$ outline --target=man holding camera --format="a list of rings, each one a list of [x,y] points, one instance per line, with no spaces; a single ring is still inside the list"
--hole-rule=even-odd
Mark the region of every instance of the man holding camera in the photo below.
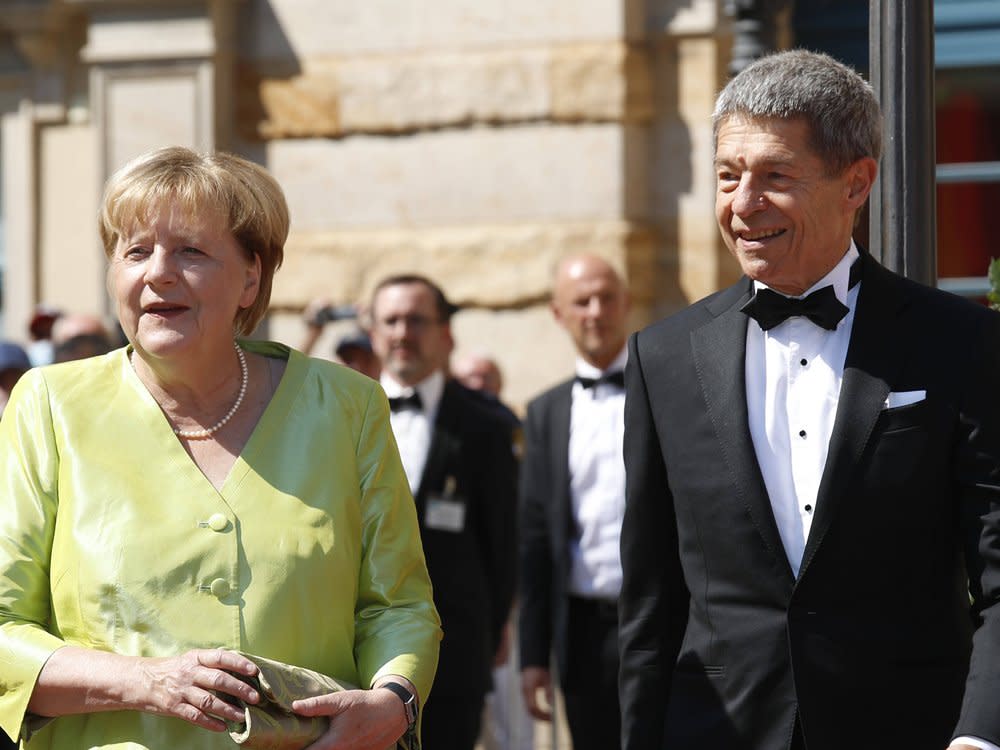
[[[337,340],[333,349],[335,357],[343,364],[374,379],[378,380],[381,370],[381,362],[373,350],[369,336],[366,332],[355,326]],[[329,300],[320,298],[309,303],[302,314],[307,331],[300,350],[307,354],[311,353],[327,323],[345,320],[355,320],[358,316],[358,309],[352,305],[333,305]]]

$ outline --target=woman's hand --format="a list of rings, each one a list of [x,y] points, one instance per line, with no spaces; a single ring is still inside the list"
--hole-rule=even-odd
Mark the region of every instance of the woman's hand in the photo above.
[[[178,717],[209,730],[223,731],[227,728],[221,719],[243,721],[243,711],[218,698],[213,691],[229,694],[252,704],[260,700],[255,690],[224,669],[250,676],[257,675],[257,666],[239,654],[221,649],[197,649],[177,657],[161,658],[141,658],[65,645],[54,652],[43,667],[29,703],[29,711],[48,717],[104,711],[135,710],[161,715]]]
[[[294,711],[304,716],[330,716],[330,729],[306,750],[382,750],[393,745],[405,732],[408,726],[405,710],[399,697],[388,689],[377,688],[370,690],[349,690],[296,701],[291,705]]]
[[[177,657],[137,659],[135,663],[136,680],[133,689],[138,709],[151,713],[181,718],[197,726],[214,731],[226,731],[226,724],[221,720],[244,721],[244,711],[218,697],[215,692],[231,695],[251,704],[257,703],[260,697],[252,687],[231,674],[227,670],[250,676],[257,675],[257,668],[251,661],[236,653],[222,649],[195,649]]]

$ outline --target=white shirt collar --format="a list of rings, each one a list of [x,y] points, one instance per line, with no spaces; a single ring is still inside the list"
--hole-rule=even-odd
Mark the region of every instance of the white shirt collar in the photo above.
[[[445,376],[442,370],[435,371],[414,386],[404,386],[397,381],[384,369],[380,376],[380,383],[387,396],[391,398],[408,395],[415,391],[420,395],[423,413],[429,416],[435,415],[441,400],[445,384]]]
[[[578,376],[590,378],[597,378],[604,374],[624,370],[627,360],[628,351],[626,345],[608,367],[604,370],[601,370],[579,357],[576,358],[575,372]]]
[[[816,290],[828,285],[833,286],[836,297],[841,302],[847,305],[847,300],[850,282],[850,271],[853,264],[860,254],[852,238],[849,248],[834,268],[802,294],[797,296],[803,297]],[[765,283],[754,280],[754,291],[764,288],[771,289]],[[778,290],[772,290],[779,294]]]

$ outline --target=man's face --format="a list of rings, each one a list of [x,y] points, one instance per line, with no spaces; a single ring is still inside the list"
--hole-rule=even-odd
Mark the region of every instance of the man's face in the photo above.
[[[733,116],[719,127],[715,161],[717,173],[716,214],[722,237],[746,275],[786,294],[800,295],[830,271],[848,249],[856,212],[865,201],[875,176],[875,160],[862,158],[836,176],[809,146],[809,128],[803,120],[762,119],[757,121]]]
[[[557,273],[553,292],[552,311],[557,321],[570,335],[581,358],[600,369],[606,369],[624,347],[626,336],[626,318],[629,308],[629,300],[626,290],[614,270],[605,261],[592,257],[583,257],[569,262],[561,267]]]
[[[371,338],[373,349],[381,360],[383,369],[402,385],[415,385],[437,370],[443,369],[453,346],[449,323],[441,319],[432,291],[422,283],[407,283],[385,287],[378,292],[373,301]]]

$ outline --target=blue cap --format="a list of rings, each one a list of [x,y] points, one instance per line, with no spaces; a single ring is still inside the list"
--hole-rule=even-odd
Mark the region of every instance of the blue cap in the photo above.
[[[349,348],[357,348],[372,353],[372,347],[370,339],[368,335],[362,331],[356,330],[344,336],[337,341],[334,351],[337,356],[341,356],[342,352]]]
[[[12,342],[4,341],[0,341],[0,371],[11,369],[17,369],[25,371],[29,370],[31,366],[30,360],[24,350],[18,345]]]

